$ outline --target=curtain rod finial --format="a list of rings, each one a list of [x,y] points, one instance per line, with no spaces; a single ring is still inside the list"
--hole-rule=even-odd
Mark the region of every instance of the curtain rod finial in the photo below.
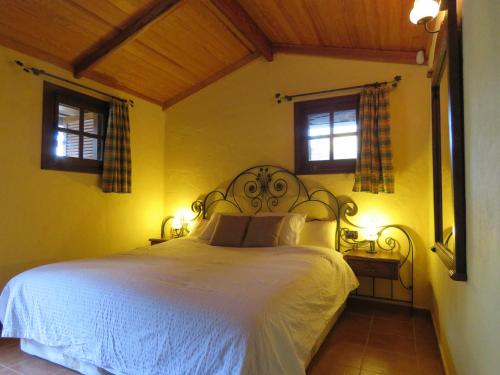
[[[397,87],[399,82],[402,80],[402,76],[400,75],[396,75],[394,78],[393,83],[392,81],[392,86],[393,88]]]
[[[133,108],[134,104],[133,100],[116,97],[107,93],[91,87],[75,82],[65,78],[45,71],[45,70],[24,64],[21,60],[14,60],[15,64],[21,67],[22,70],[27,73],[30,73],[36,76],[44,75],[76,86],[89,90],[108,97],[117,99],[129,103]]]

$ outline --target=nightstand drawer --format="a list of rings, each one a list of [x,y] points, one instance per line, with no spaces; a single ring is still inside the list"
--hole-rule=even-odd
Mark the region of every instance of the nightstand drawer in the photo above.
[[[347,262],[351,267],[356,275],[360,276],[364,276],[387,279],[398,280],[398,263],[390,262],[377,262],[355,259],[346,259]]]

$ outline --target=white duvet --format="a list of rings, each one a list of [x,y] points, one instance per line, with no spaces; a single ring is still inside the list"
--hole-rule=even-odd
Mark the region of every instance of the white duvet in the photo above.
[[[53,264],[32,269],[13,278],[0,295],[0,319],[3,324],[2,336],[30,339],[45,345],[58,347],[68,356],[105,369],[115,374],[143,375],[152,374],[186,374],[303,375],[313,347],[325,326],[358,283],[352,271],[339,254],[332,250],[316,247],[230,248],[210,246],[199,240],[181,239],[111,257]]]

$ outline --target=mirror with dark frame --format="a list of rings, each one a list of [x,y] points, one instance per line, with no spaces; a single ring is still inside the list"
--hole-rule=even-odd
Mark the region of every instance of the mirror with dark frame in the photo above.
[[[447,14],[441,26],[441,30],[437,36],[432,74],[432,118],[433,140],[434,196],[435,241],[433,249],[448,268],[450,277],[454,280],[465,281],[467,277],[466,268],[466,250],[464,149],[463,108],[462,44],[461,37],[461,0],[447,0]]]

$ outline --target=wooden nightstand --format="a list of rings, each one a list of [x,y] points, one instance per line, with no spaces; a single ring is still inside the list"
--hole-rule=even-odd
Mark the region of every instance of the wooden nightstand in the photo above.
[[[149,241],[151,246],[154,245],[162,243],[168,241],[168,239],[162,238],[149,238]]]
[[[399,253],[395,253],[383,251],[379,251],[373,255],[363,250],[351,250],[344,254],[344,258],[357,276],[364,276],[376,278],[395,280],[399,280],[399,266],[401,259]]]

